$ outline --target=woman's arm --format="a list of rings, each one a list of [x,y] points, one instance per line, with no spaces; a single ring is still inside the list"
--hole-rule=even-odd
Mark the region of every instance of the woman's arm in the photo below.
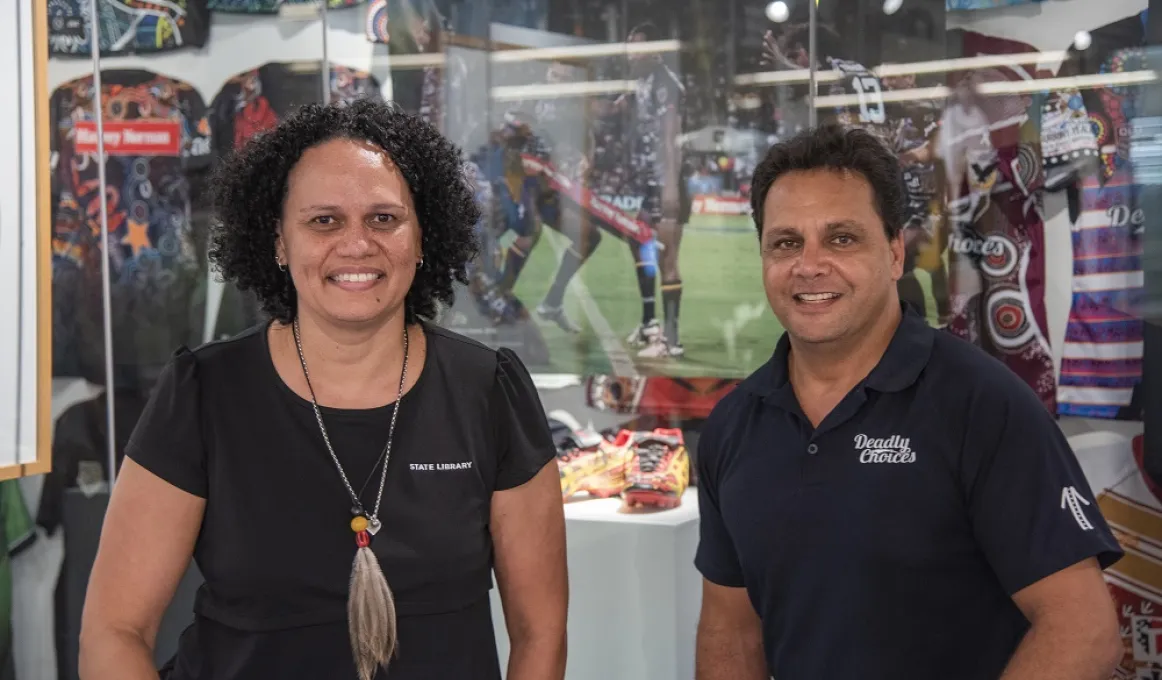
[[[81,680],[158,680],[153,655],[157,630],[175,589],[189,565],[202,520],[206,501],[173,486],[126,457],[115,485],[103,526],[98,552],[88,585],[81,626],[79,668]]]
[[[511,648],[507,674],[508,680],[564,680],[566,660],[566,628],[568,593],[564,515],[557,464],[552,459],[535,477],[520,486],[494,493],[491,506],[491,530],[495,551],[495,567]]]

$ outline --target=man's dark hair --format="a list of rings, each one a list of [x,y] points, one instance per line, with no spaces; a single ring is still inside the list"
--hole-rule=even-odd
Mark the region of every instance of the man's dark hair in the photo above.
[[[876,211],[883,223],[886,236],[891,240],[899,234],[905,221],[906,199],[901,167],[895,155],[866,130],[829,123],[801,133],[771,147],[756,168],[752,181],[751,196],[752,217],[761,236],[764,204],[771,187],[778,178],[788,173],[798,171],[825,170],[854,173],[863,176],[871,185]]]
[[[363,99],[352,104],[307,105],[268,132],[258,135],[218,170],[213,187],[213,203],[216,219],[211,231],[210,258],[227,280],[255,293],[266,313],[286,324],[296,317],[297,296],[291,278],[276,265],[276,231],[286,197],[288,175],[306,150],[336,138],[368,142],[384,150],[404,178],[411,192],[422,235],[423,266],[419,268],[404,301],[407,322],[434,318],[440,305],[450,306],[454,299],[454,283],[468,284],[467,266],[479,251],[474,228],[481,216],[465,171],[460,150],[427,123],[392,104]]]

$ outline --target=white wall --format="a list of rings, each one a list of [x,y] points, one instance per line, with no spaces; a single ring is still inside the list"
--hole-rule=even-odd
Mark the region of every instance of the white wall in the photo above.
[[[1078,31],[1095,29],[1122,18],[1136,14],[1147,8],[1148,0],[1047,0],[1043,2],[986,10],[950,12],[946,24],[948,28],[960,28],[985,34],[1024,42],[1041,51],[1058,51],[1068,49]],[[1055,375],[1059,374],[1066,328],[1071,302],[1072,252],[1070,224],[1063,194],[1050,194],[1045,203],[1047,221],[1045,227],[1046,263],[1046,301],[1049,338],[1053,352]],[[1068,435],[1090,431],[1108,431],[1123,434],[1135,434],[1141,431],[1141,424],[1092,419],[1063,418],[1061,425]]]

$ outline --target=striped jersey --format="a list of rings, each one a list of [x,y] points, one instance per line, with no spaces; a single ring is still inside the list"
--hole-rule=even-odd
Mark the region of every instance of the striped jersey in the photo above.
[[[1058,394],[1061,415],[1126,419],[1140,419],[1135,393],[1142,379],[1143,333],[1140,306],[1145,292],[1142,262],[1144,216],[1130,160],[1130,139],[1140,87],[1131,85],[1088,89],[1083,92],[1091,126],[1098,139],[1099,168],[1086,176],[1075,191],[1078,205],[1072,226],[1073,268],[1071,310],[1068,318]],[[1144,26],[1137,14],[1092,31],[1093,45],[1083,53],[1073,53],[1069,66],[1084,74],[1118,74],[1147,69],[1144,49],[1124,47],[1143,44]]]

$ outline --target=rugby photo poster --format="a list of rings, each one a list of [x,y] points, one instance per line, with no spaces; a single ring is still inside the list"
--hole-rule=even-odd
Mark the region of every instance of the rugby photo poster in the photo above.
[[[570,32],[524,28],[505,32],[494,24],[491,59],[459,59],[449,50],[438,91],[451,101],[473,92],[473,119],[441,117],[436,122],[465,152],[483,216],[478,230],[481,252],[470,273],[470,281],[440,323],[491,346],[506,346],[517,352],[533,374],[742,378],[767,359],[781,332],[763,293],[757,232],[750,214],[749,181],[755,165],[772,141],[771,134],[717,123],[713,107],[725,105],[725,91],[709,86],[723,77],[718,62],[693,59],[684,47],[694,30],[718,30],[723,22],[677,22],[661,7],[619,17],[617,41],[608,41],[607,25],[582,26]],[[410,101],[406,93],[395,92],[397,100]]]

